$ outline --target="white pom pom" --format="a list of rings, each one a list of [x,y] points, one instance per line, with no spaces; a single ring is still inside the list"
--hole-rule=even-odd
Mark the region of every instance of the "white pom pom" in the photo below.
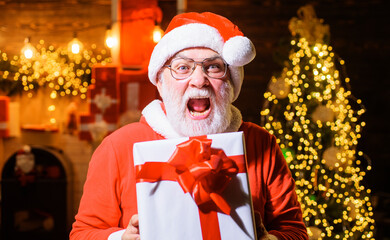
[[[247,37],[241,36],[235,36],[226,41],[223,48],[222,55],[225,60],[229,65],[236,66],[243,66],[247,64],[253,60],[256,54],[255,48],[253,44]]]

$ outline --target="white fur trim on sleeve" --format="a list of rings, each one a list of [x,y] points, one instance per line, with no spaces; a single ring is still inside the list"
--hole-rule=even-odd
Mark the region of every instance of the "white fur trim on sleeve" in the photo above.
[[[124,229],[122,230],[121,230],[114,232],[110,234],[107,240],[121,240],[121,238],[125,231],[125,229]]]

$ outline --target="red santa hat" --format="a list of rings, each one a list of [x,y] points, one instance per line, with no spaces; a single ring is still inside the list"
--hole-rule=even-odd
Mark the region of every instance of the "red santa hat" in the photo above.
[[[153,50],[150,61],[148,71],[149,80],[155,85],[157,81],[157,74],[166,62],[168,60],[178,52],[184,49],[195,47],[204,47],[212,49],[221,55],[224,60],[228,63],[234,89],[234,100],[238,97],[241,87],[244,75],[243,66],[252,61],[256,54],[254,45],[233,23],[226,18],[216,14],[208,12],[200,13],[191,12],[177,15],[172,20],[166,30],[165,34]]]

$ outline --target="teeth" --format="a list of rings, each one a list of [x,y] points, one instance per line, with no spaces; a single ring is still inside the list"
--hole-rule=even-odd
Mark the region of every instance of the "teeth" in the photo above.
[[[194,116],[199,116],[206,115],[207,111],[202,112],[190,111],[191,115]]]

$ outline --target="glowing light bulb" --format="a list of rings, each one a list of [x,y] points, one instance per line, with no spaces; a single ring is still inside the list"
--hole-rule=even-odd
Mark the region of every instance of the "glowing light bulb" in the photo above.
[[[48,111],[52,111],[50,112],[55,111],[55,105],[51,105],[48,107]]]
[[[70,49],[72,49],[72,53],[76,54],[80,52],[80,47],[77,43],[73,43],[75,44],[72,44],[72,48]]]
[[[51,124],[56,124],[56,122],[57,122],[55,118],[50,118],[50,120],[49,120]]]
[[[111,49],[112,48],[118,45],[118,39],[114,34],[112,30],[108,27],[106,31],[105,45],[109,48]]]
[[[162,37],[164,32],[158,24],[156,24],[153,31],[153,41],[156,43],[160,41]]]
[[[108,48],[112,48],[116,46],[118,41],[116,37],[107,37],[105,43],[106,41],[106,45]]]
[[[28,36],[25,40],[25,44],[21,51],[22,52],[22,56],[27,59],[32,59],[34,57],[36,50],[30,42],[30,38]]]
[[[27,49],[24,51],[24,55],[27,59],[31,59],[33,56],[33,51],[31,49]]]
[[[74,38],[68,43],[68,51],[73,53],[74,54],[78,54],[80,53],[82,48],[83,48],[83,45],[81,41],[77,39],[77,34],[74,34]]]

